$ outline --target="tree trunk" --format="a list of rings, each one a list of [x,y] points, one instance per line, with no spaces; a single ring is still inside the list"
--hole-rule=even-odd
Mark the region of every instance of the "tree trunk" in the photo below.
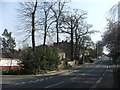
[[[34,5],[34,10],[32,14],[32,42],[33,52],[35,49],[35,14],[37,6],[37,0],[36,0],[35,7]]]
[[[45,20],[45,24],[44,31],[44,39],[43,46],[45,46],[47,33],[47,20]],[[47,19],[47,18],[46,17],[46,19]]]
[[[32,17],[32,47],[34,51],[35,49],[35,22],[34,24],[35,17],[34,16],[35,14],[33,12]]]
[[[57,46],[59,46],[59,31],[58,28],[59,30],[58,25],[58,19],[57,21],[56,27],[57,31]]]
[[[77,34],[77,30],[75,30],[75,40],[76,38],[75,47],[75,58],[77,61],[78,57],[78,39]]]
[[[71,23],[71,59],[73,62],[73,33],[72,22]]]

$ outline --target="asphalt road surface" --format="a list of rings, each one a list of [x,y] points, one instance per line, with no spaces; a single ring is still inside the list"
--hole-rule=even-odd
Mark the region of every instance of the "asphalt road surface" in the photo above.
[[[24,76],[24,79],[15,79],[13,80],[12,78],[8,80],[10,82],[8,83],[3,82],[8,78],[3,76],[3,79],[2,88],[96,88],[98,83],[100,83],[103,76],[108,66],[111,62],[108,57],[102,57],[102,58],[96,61],[95,63],[91,64],[85,65],[85,67],[80,67],[72,69],[66,71],[61,74],[50,75],[42,76],[34,76],[32,77]],[[11,83],[10,81],[11,79]]]

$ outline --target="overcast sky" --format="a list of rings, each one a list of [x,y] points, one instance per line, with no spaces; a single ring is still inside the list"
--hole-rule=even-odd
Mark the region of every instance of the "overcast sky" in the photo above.
[[[106,22],[106,18],[108,14],[109,9],[114,5],[118,3],[117,2],[120,0],[68,0],[70,1],[69,6],[76,9],[80,9],[84,10],[88,12],[87,19],[88,24],[92,24],[93,26],[92,30],[99,30],[100,32],[93,35],[92,34],[92,39],[95,43],[97,40],[101,40],[101,36],[102,34],[105,30]],[[8,1],[12,1],[10,2],[7,1],[9,0],[4,1],[6,0],[1,0],[0,5],[0,37],[3,32],[5,28],[12,32],[13,32],[13,36],[16,37],[16,41],[18,42],[19,41],[18,34],[17,36],[15,32],[16,30],[16,21],[17,13],[16,9],[18,8],[18,4],[17,0],[10,0]],[[19,46],[20,45],[16,46],[19,47]],[[26,0],[22,0],[24,1]]]

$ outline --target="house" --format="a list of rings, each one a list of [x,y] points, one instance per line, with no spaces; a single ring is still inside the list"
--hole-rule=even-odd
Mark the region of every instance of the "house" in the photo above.
[[[59,45],[59,54],[60,52],[59,56],[66,58],[70,58],[71,56],[71,43],[69,42],[66,41],[68,40],[60,42],[59,43],[58,47]],[[54,43],[53,46],[56,47],[57,47],[57,43]]]
[[[65,55],[65,53],[58,53],[58,56],[60,59],[61,60],[65,58],[66,58]]]

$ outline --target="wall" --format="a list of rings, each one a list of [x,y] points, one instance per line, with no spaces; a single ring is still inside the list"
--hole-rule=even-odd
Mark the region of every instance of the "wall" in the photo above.
[[[0,58],[0,68],[2,68],[2,70],[6,70],[13,69],[11,70],[17,69],[21,69],[21,66],[19,66],[20,60],[18,59],[4,58]]]

